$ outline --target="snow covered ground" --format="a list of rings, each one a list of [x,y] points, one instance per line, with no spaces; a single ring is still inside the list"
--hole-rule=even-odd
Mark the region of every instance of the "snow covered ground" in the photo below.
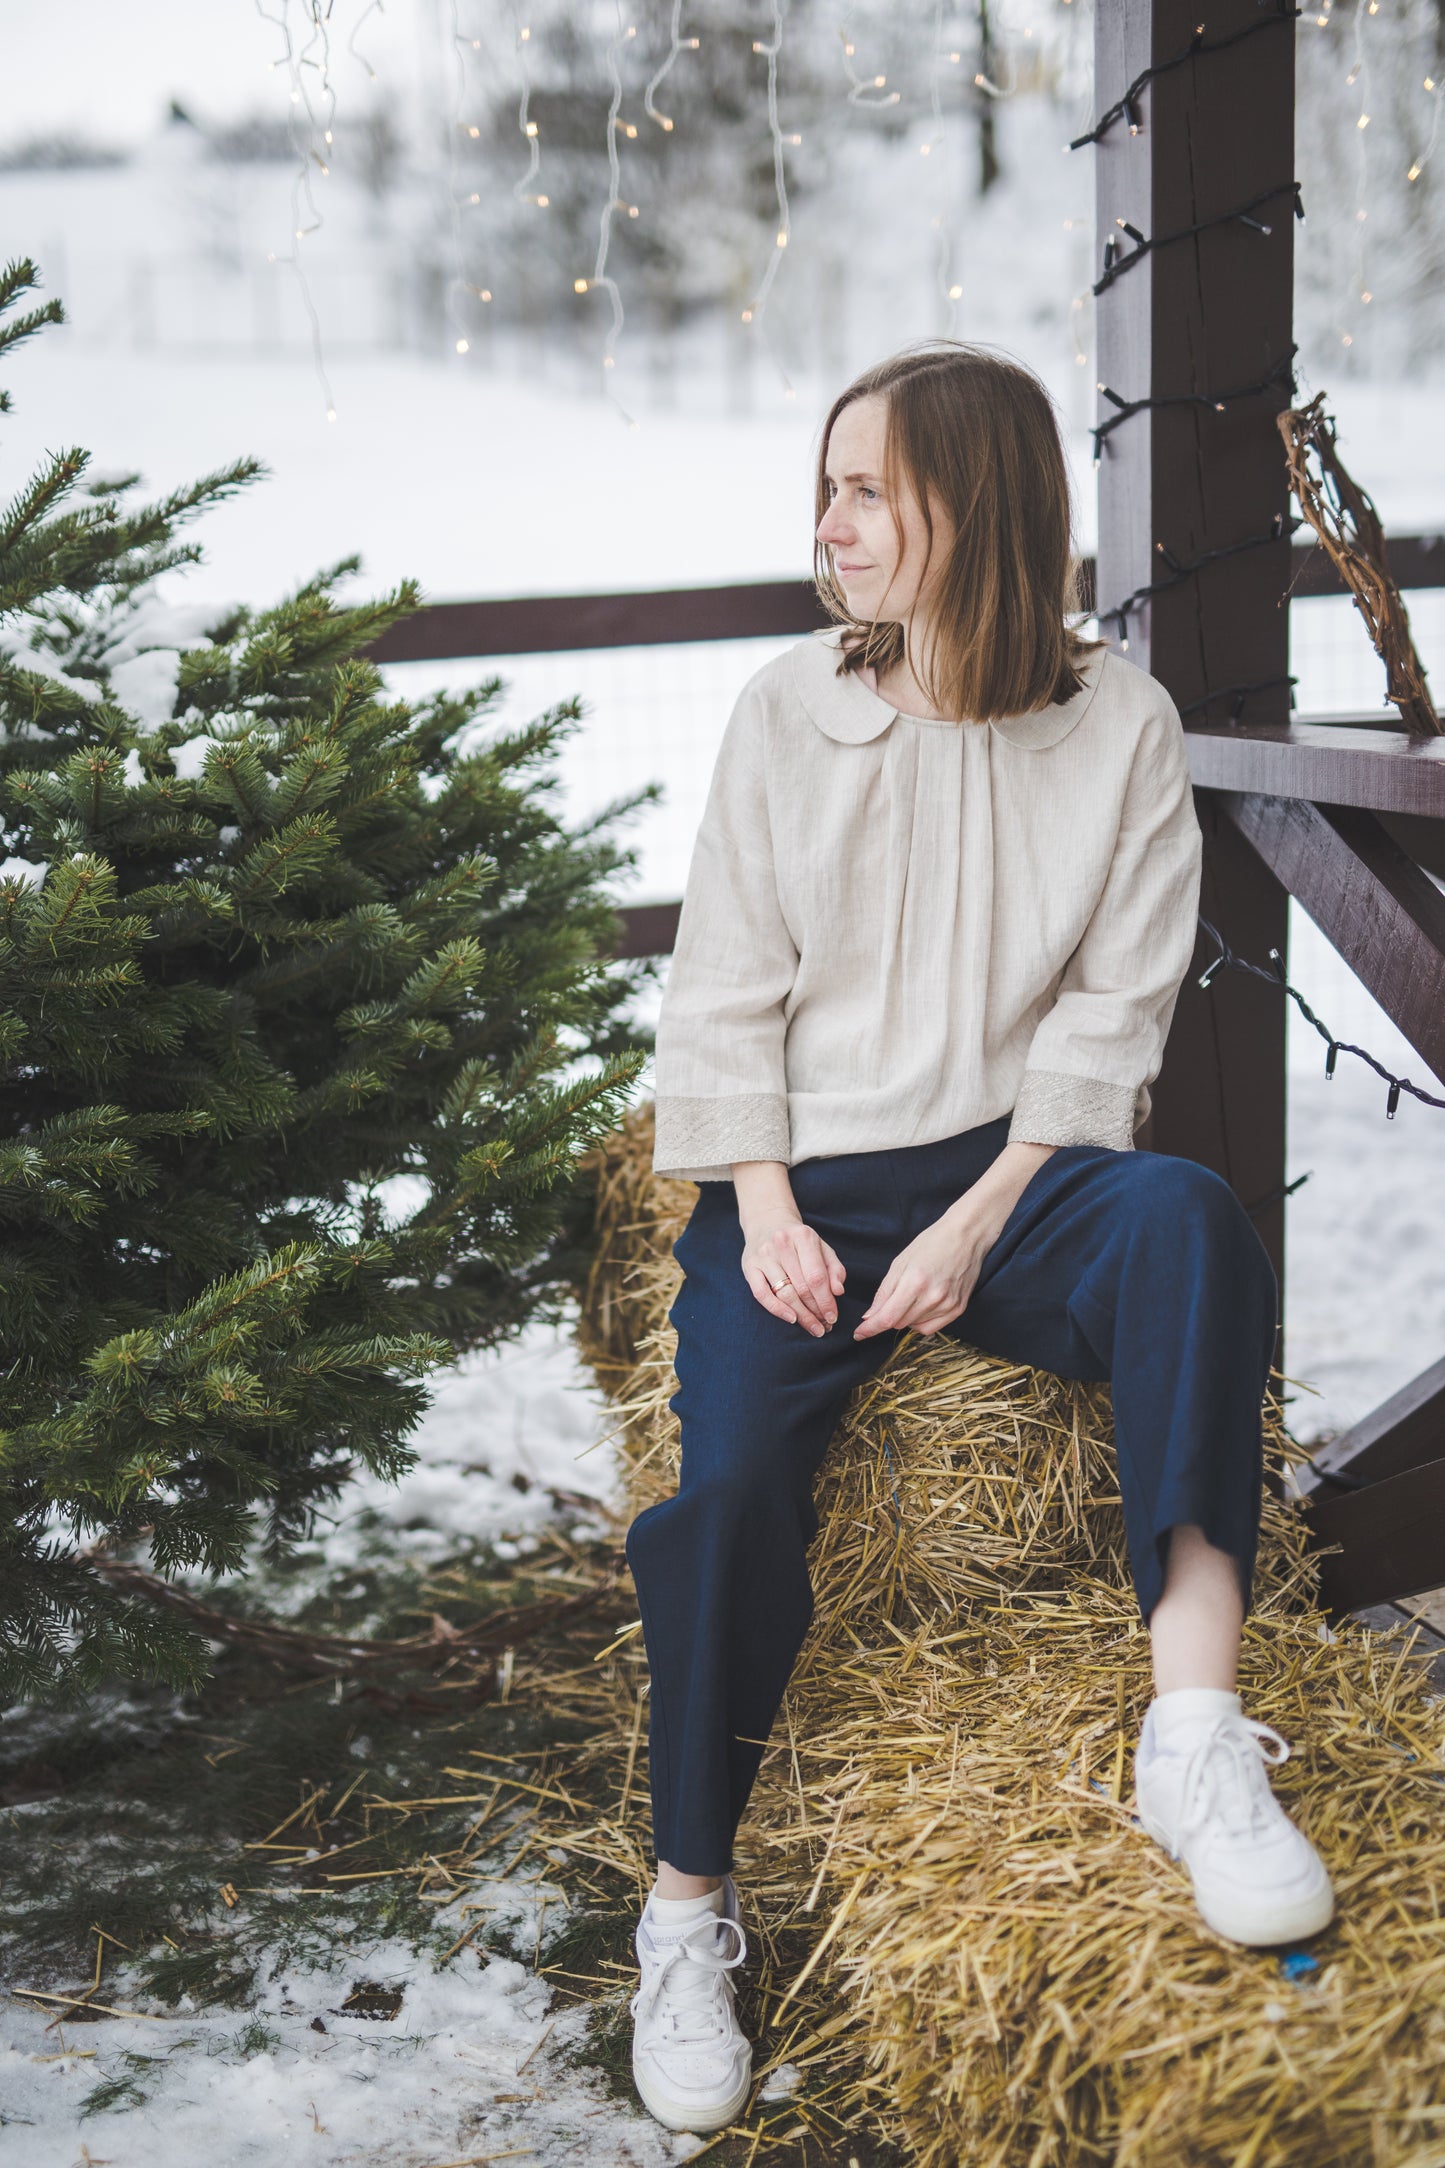
[[[684,383],[671,406],[649,396],[643,347],[623,341],[617,385],[632,421],[553,356],[521,373],[515,352],[436,359],[329,343],[326,362],[336,421],[307,352],[140,347],[111,287],[120,182],[0,174],[0,216],[12,250],[38,254],[54,291],[73,277],[76,323],[4,359],[15,407],[0,423],[7,496],[49,448],[89,444],[102,472],[137,469],[156,493],[251,451],[273,475],[204,523],[205,563],[166,582],[172,603],[265,602],[324,564],[360,550],[368,590],[415,575],[432,599],[609,590],[802,575],[809,564],[812,440],[834,377],[814,354],[788,393],[778,370],[759,363],[745,388]],[[292,2151],[322,2168],[429,2168],[479,2159],[655,2168],[688,2152],[615,2097],[577,2054],[586,2013],[561,2009],[526,1962],[470,1949],[439,1961],[467,1923],[447,1902],[410,1938],[358,1909],[325,1936],[272,1934],[247,2007],[161,2006],[138,1992],[124,1953],[111,1953],[105,1988],[115,2008],[150,2012],[71,2025],[13,1997],[0,2004],[0,2168],[266,2168]],[[1406,1100],[1387,1123],[1382,1085],[1346,1057],[1326,1085],[1320,1044],[1298,1020],[1291,1027],[1289,1176],[1310,1175],[1290,1205],[1285,1367],[1300,1386],[1292,1427],[1306,1441],[1345,1427],[1445,1350],[1445,1114]],[[425,1570],[471,1548],[524,1562],[558,1516],[600,1525],[613,1475],[604,1407],[564,1333],[537,1329],[445,1379],[418,1437],[419,1466],[395,1488],[359,1482],[290,1578],[266,1585],[273,1610],[293,1613],[318,1588],[373,1570]],[[580,691],[592,711],[562,759],[565,801],[575,817],[655,777],[668,795],[639,825],[639,897],[679,894],[712,760],[734,694],[775,644],[744,642],[394,669],[397,691],[503,671],[510,717]],[[1083,548],[1095,539],[1088,420],[1093,370],[1075,361],[1066,297],[1088,283],[1089,233],[1063,223],[1088,195],[1089,171],[1014,154],[1019,194],[955,234],[965,298],[955,330],[1003,342],[1044,371],[1067,418]],[[1438,385],[1350,379],[1329,385],[1344,455],[1395,532],[1445,529],[1445,468]],[[1379,669],[1347,604],[1303,603],[1291,611],[1300,707],[1310,713],[1379,705]],[[1290,974],[1333,1028],[1430,1088],[1423,1066],[1301,914],[1293,914]],[[565,1909],[563,1888],[500,1882],[485,1900],[544,1953]],[[154,45],[185,63],[196,10],[147,0]],[[1428,666],[1445,672],[1445,593],[1416,597],[1412,615]],[[383,2025],[340,2009],[358,1978],[403,1990],[398,2019]],[[203,40],[232,79],[252,64],[246,9]],[[889,215],[900,254],[929,240],[928,204],[913,184]],[[184,187],[156,167],[145,243],[191,209]],[[886,322],[889,344],[935,327],[928,316],[873,308],[865,291],[853,329]],[[27,117],[14,85],[55,42],[31,23],[7,92],[12,134]],[[12,1805],[12,1830],[42,1838],[51,1802]],[[147,42],[126,32],[127,83],[156,80],[137,60]],[[789,258],[805,266],[816,241],[800,223]],[[84,35],[81,76],[97,77],[97,39]],[[56,70],[41,119],[65,117]],[[85,0],[90,27],[117,11]]]

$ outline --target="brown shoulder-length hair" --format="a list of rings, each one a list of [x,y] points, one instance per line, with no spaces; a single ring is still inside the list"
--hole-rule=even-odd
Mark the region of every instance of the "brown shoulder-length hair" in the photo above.
[[[825,468],[833,426],[844,409],[858,399],[879,395],[887,404],[884,481],[897,525],[898,482],[909,482],[926,517],[931,564],[935,533],[931,499],[943,505],[955,534],[940,576],[927,651],[910,653],[909,663],[940,713],[984,722],[1062,702],[1080,689],[1079,662],[1107,641],[1087,641],[1065,621],[1081,612],[1069,476],[1056,411],[1046,386],[1021,362],[985,346],[940,340],[917,343],[863,372],[836,399],[824,424],[817,461],[815,526],[830,503]],[[815,543],[815,580],[820,599],[843,630],[840,673],[868,664],[882,673],[905,654],[905,628],[899,621],[855,619],[833,574],[828,547]]]

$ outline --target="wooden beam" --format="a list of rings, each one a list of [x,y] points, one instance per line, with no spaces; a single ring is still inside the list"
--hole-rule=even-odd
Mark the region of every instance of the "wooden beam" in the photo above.
[[[1314,1469],[1299,1470],[1300,1489],[1323,1499],[1382,1480],[1445,1457],[1445,1358],[1441,1358],[1380,1404],[1374,1411],[1314,1452]],[[1337,1485],[1320,1479],[1332,1476],[1342,1479]]]
[[[1295,897],[1434,1072],[1445,1080],[1445,897],[1369,811],[1351,807],[1321,806],[1260,794],[1220,793],[1220,806],[1288,893]]]
[[[1252,1216],[1283,1288],[1286,1089],[1286,998],[1277,987],[1235,972],[1203,991],[1196,978],[1213,950],[1201,933],[1194,963],[1181,988],[1159,1078],[1151,1089],[1152,1112],[1139,1141],[1148,1148],[1193,1159],[1223,1175]],[[1197,805],[1206,842],[1200,908],[1238,952],[1263,962],[1271,945],[1286,949],[1288,894],[1209,793],[1200,793]]]
[[[378,662],[474,658],[741,638],[802,636],[825,622],[810,579],[796,579],[655,591],[534,596],[428,604],[377,641],[368,652]],[[1403,588],[1445,587],[1445,536],[1398,536],[1389,540],[1390,565]],[[1346,590],[1327,554],[1316,543],[1294,543],[1290,556],[1289,593],[1295,597],[1344,594]],[[1094,608],[1095,559],[1081,559],[1081,600],[1086,609]],[[1391,727],[1389,717],[1362,719],[1362,727]]]
[[[1321,1598],[1327,1608],[1344,1613],[1382,1602],[1396,1601],[1445,1585],[1445,1461],[1443,1457],[1343,1496],[1313,1498],[1306,1508],[1313,1545],[1342,1547],[1320,1560]]]
[[[630,593],[537,597],[433,604],[395,626],[369,649],[370,659],[380,663],[583,650],[807,634],[828,622],[810,579]]]
[[[1192,730],[1187,732],[1191,774],[1197,787],[1268,795],[1436,818],[1445,817],[1445,738],[1411,739],[1402,730],[1386,731],[1299,720],[1293,723],[1232,731]]]
[[[680,901],[622,906],[619,912],[623,925],[623,933],[614,953],[620,958],[634,958],[670,954],[675,946],[681,905]]]
[[[1263,382],[1290,356],[1293,276],[1294,24],[1284,11],[1266,16],[1254,0],[1216,0],[1204,44],[1237,37],[1224,51],[1201,51],[1146,83],[1139,97],[1139,133],[1120,120],[1096,144],[1096,235],[1128,256],[1137,246],[1124,221],[1150,245],[1117,271],[1100,257],[1096,315],[1097,377],[1123,400],[1161,401],[1133,414],[1104,439],[1099,470],[1098,605],[1105,610],[1190,564],[1200,568],[1131,610],[1127,628],[1101,618],[1101,630],[1204,724],[1230,716],[1219,688],[1263,682],[1242,711],[1246,725],[1288,724],[1288,610],[1279,606],[1296,568],[1287,522],[1290,496],[1276,417],[1288,385],[1213,404],[1224,393]],[[1285,1004],[1277,989],[1243,980],[1206,994],[1190,975],[1181,989],[1143,1143],[1214,1167],[1251,1211],[1284,1290]],[[1203,909],[1243,954],[1286,944],[1287,896],[1227,819],[1200,794],[1205,843]],[[1189,51],[1199,18],[1191,0],[1095,0],[1095,112],[1103,113],[1139,73]],[[1225,214],[1265,193],[1252,226]],[[1115,410],[1100,392],[1098,420]]]
[[[1288,719],[1288,612],[1278,606],[1294,572],[1286,459],[1274,417],[1288,397],[1288,384],[1214,405],[1219,395],[1263,381],[1288,359],[1292,336],[1295,25],[1285,10],[1262,10],[1255,0],[1217,0],[1208,15],[1206,46],[1235,36],[1226,50],[1202,51],[1144,85],[1137,134],[1121,119],[1096,144],[1096,229],[1101,249],[1114,242],[1126,260],[1138,246],[1120,223],[1127,220],[1150,244],[1133,262],[1095,269],[1110,281],[1096,297],[1097,378],[1123,399],[1173,400],[1133,414],[1103,440],[1099,472],[1098,601],[1105,609],[1170,574],[1166,550],[1181,566],[1227,550],[1131,614],[1128,656],[1165,683],[1180,708],[1222,686],[1270,680],[1248,703],[1248,723]],[[1095,15],[1095,110],[1108,108],[1138,73],[1188,52],[1200,17],[1192,0],[1097,0]],[[1259,197],[1253,225],[1226,214]],[[1100,393],[1098,420],[1116,411]]]

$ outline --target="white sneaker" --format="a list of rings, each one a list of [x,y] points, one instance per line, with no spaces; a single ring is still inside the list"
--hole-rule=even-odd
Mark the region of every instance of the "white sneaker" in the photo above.
[[[738,2027],[731,1974],[748,1952],[732,1879],[725,1876],[716,1911],[709,1909],[673,1928],[661,1925],[650,1896],[634,1937],[643,1980],[630,2005],[635,2021],[632,2067],[636,2088],[649,2111],[669,2129],[701,2133],[719,2130],[742,2113],[751,2085],[752,2048]]]
[[[1331,1879],[1316,1851],[1275,1799],[1265,1767],[1286,1761],[1290,1748],[1276,1730],[1243,1717],[1236,1694],[1191,1688],[1161,1698],[1171,1706],[1161,1719],[1158,1700],[1147,1711],[1135,1757],[1136,1802],[1143,1827],[1171,1856],[1187,1865],[1201,1917],[1219,1934],[1243,1944],[1267,1947],[1319,1933],[1334,1915]]]

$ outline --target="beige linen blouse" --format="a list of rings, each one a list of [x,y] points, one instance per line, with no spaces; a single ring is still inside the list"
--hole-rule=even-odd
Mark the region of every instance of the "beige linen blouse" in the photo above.
[[[698,1179],[729,1179],[735,1161],[801,1159],[931,1142],[1011,1112],[1010,1139],[1128,1149],[1143,1118],[1195,937],[1202,851],[1180,715],[1161,683],[1112,651],[1096,650],[1081,663],[1082,689],[1068,702],[986,724],[930,721],[900,713],[851,673],[839,677],[836,627],[799,642],[745,684],[724,733],[693,855],[657,1028],[655,1172]]]

